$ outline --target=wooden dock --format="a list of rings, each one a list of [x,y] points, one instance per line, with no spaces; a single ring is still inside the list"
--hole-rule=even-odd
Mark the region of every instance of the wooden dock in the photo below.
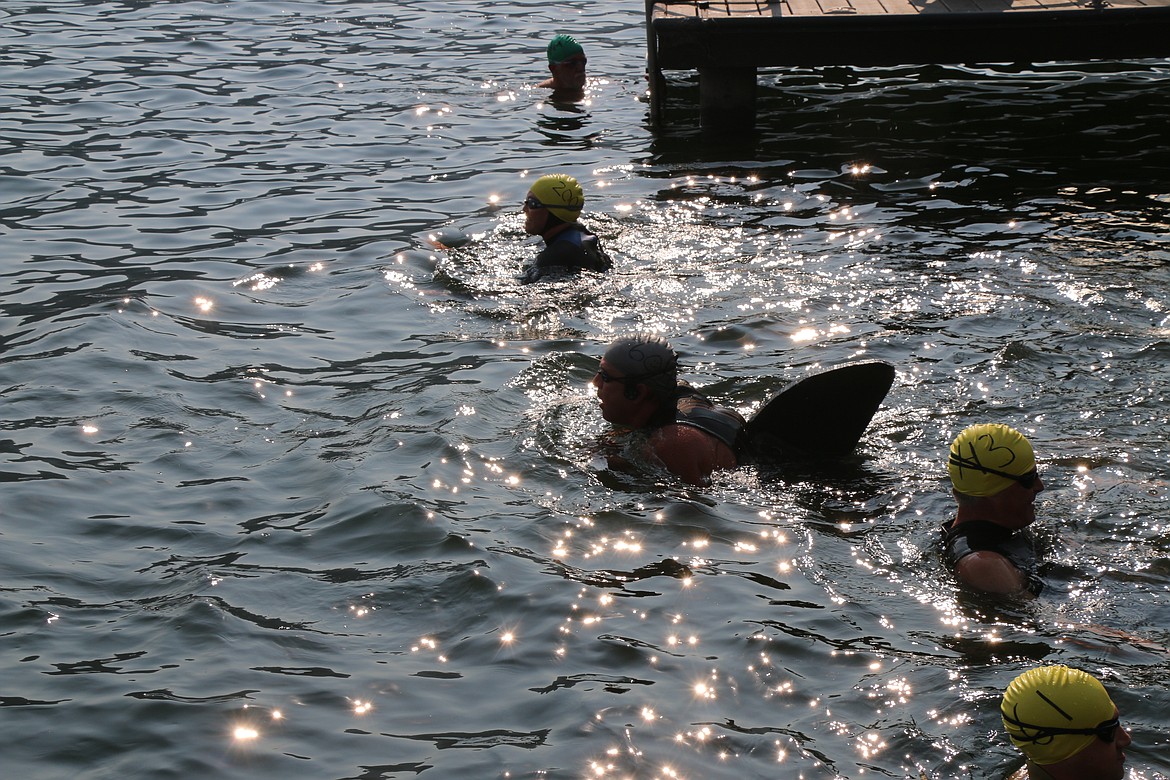
[[[698,70],[701,120],[704,126],[739,127],[754,125],[756,76],[759,67],[843,65],[874,66],[1109,60],[1170,57],[1170,0],[646,0],[646,15],[651,113],[655,123],[662,120],[666,70]]]

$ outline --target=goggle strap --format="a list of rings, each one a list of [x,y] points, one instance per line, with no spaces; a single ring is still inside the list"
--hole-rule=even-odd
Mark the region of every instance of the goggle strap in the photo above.
[[[1119,719],[1106,721],[1096,727],[1075,729],[1071,728],[1039,726],[1020,721],[1002,712],[1003,720],[1021,730],[1025,729],[1035,731],[1032,735],[1024,734],[1011,736],[1018,742],[1026,742],[1039,743],[1043,740],[1051,741],[1054,737],[1064,735],[1094,735],[1104,739],[1103,732],[1115,729],[1120,725]],[[1054,705],[1051,701],[1044,697],[1047,702],[1068,718],[1068,715]]]

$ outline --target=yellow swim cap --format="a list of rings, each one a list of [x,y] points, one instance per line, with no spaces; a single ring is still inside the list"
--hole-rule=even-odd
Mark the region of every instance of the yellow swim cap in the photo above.
[[[1035,469],[1035,458],[1031,443],[1018,431],[1003,424],[979,424],[967,428],[956,437],[949,450],[948,471],[954,488],[961,493],[973,496],[992,496],[1013,485],[1012,477],[1025,475]]]
[[[1005,728],[1015,746],[1037,765],[1051,765],[1077,754],[1097,738],[1099,725],[1114,722],[1116,708],[1102,684],[1091,674],[1065,666],[1048,666],[1031,669],[1016,677],[1005,691],[1001,705],[1001,714]]]
[[[575,222],[579,216],[584,204],[584,196],[581,186],[574,177],[563,174],[553,174],[540,177],[530,188],[532,195],[557,218],[565,222]]]

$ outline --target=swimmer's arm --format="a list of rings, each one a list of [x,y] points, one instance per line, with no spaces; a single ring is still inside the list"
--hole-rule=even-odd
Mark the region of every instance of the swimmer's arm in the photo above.
[[[576,248],[561,242],[553,242],[537,254],[533,262],[525,271],[521,277],[521,283],[528,284],[538,281],[553,267],[571,265],[563,259],[565,249],[571,249]]]
[[[984,592],[1017,596],[1025,598],[1034,598],[1034,594],[1028,590],[1028,577],[1000,553],[989,551],[976,551],[961,558],[955,566],[955,575],[967,585]]]
[[[534,260],[521,277],[521,283],[528,284],[539,280],[554,268],[564,268],[569,269],[581,267],[584,254],[580,248],[566,241],[554,241],[537,254]]]

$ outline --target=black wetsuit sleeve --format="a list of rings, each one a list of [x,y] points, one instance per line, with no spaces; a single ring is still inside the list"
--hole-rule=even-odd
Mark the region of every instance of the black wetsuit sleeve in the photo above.
[[[537,281],[554,268],[572,272],[583,270],[604,271],[611,267],[611,261],[602,249],[597,237],[581,229],[581,244],[559,237],[537,254],[533,263],[525,272],[521,278],[522,283],[531,283]]]

